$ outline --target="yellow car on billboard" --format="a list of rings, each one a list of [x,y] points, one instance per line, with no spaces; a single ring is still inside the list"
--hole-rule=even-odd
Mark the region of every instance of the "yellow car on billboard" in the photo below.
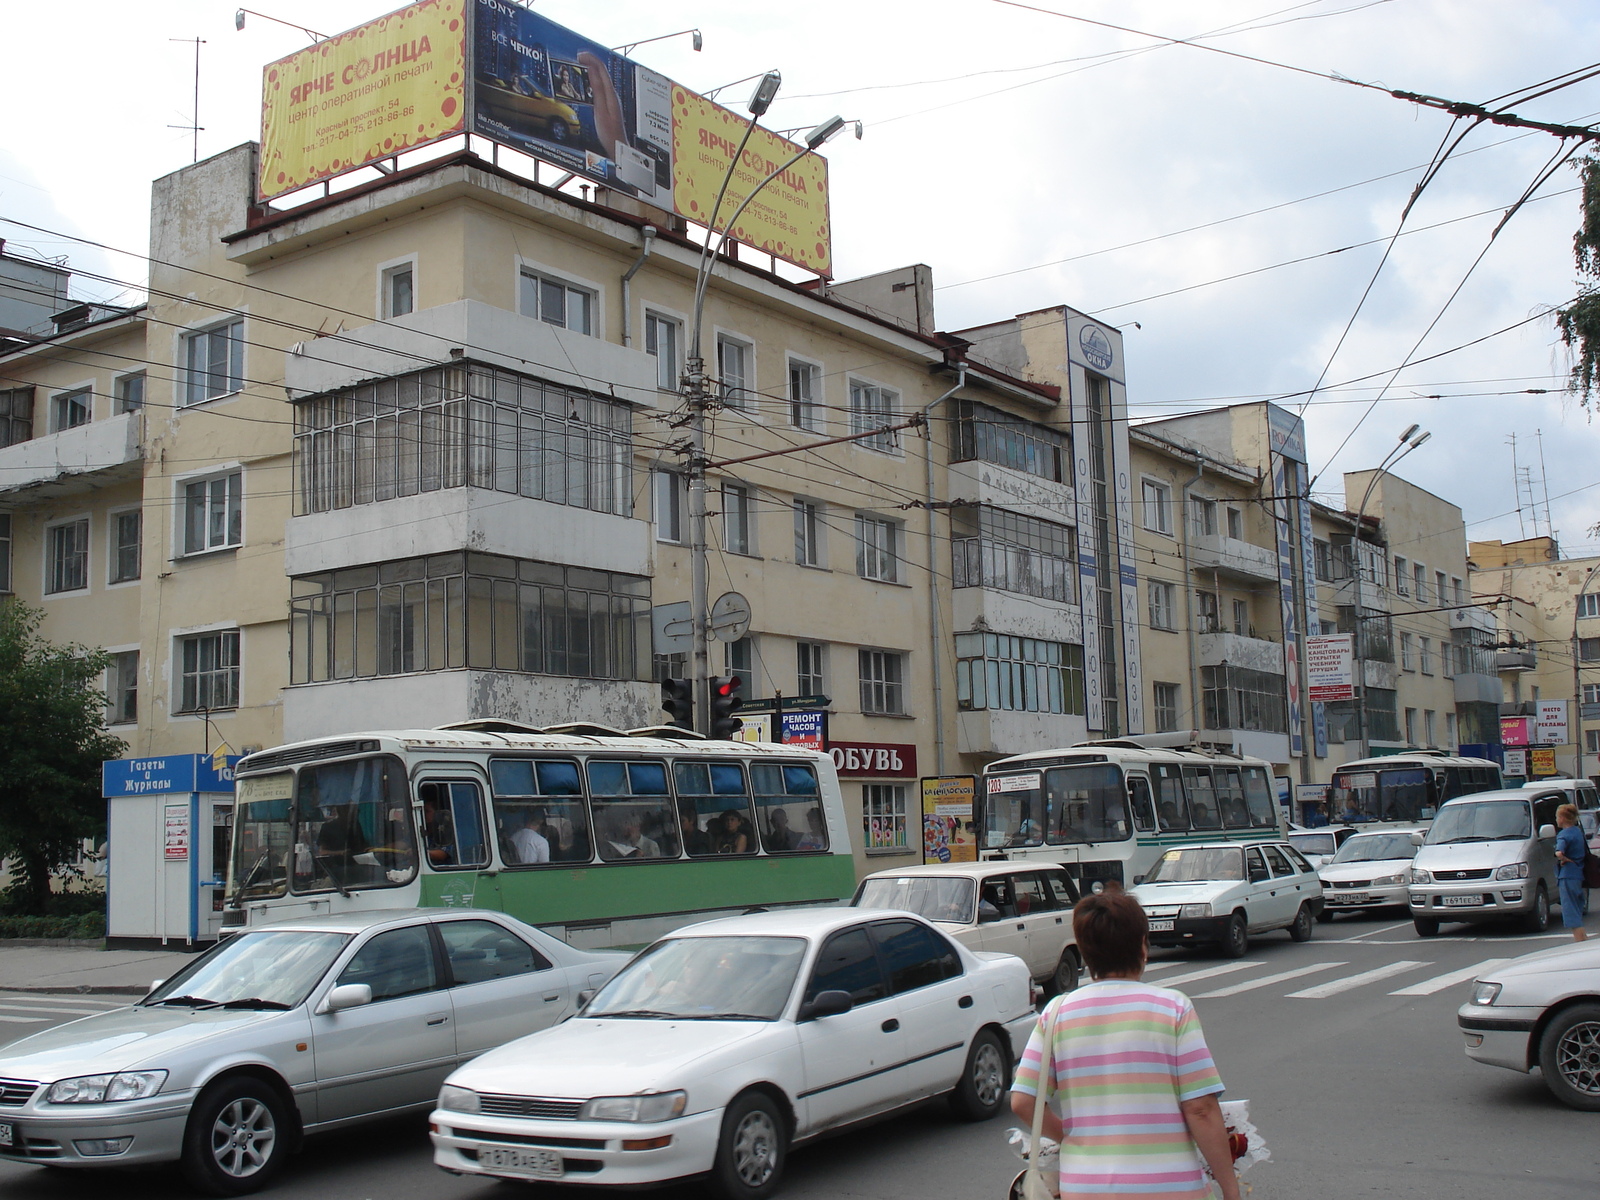
[[[540,92],[528,76],[519,75],[510,80],[479,78],[476,87],[477,104],[486,114],[514,129],[542,135],[550,141],[560,144],[579,143],[586,141],[583,125],[574,107]]]

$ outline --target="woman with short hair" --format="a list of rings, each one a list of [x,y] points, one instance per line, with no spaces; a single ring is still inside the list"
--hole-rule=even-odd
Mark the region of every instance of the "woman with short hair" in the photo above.
[[[1102,893],[1085,896],[1074,908],[1072,929],[1093,982],[1056,998],[1042,1013],[1016,1072],[1011,1108],[1022,1121],[1031,1123],[1041,1087],[1048,1107],[1043,1115],[1043,1135],[1060,1141],[1060,1193],[1064,1200],[1138,1196],[1143,1200],[1207,1200],[1214,1195],[1202,1168],[1202,1157],[1215,1177],[1224,1200],[1239,1200],[1239,1186],[1217,1096],[1224,1090],[1190,999],[1180,992],[1140,982],[1148,954],[1148,921],[1141,906],[1113,881]]]
[[[1560,806],[1555,814],[1559,829],[1556,840],[1557,878],[1563,926],[1570,930],[1575,941],[1587,940],[1584,918],[1583,860],[1588,852],[1579,823],[1579,814],[1576,805],[1568,803]]]

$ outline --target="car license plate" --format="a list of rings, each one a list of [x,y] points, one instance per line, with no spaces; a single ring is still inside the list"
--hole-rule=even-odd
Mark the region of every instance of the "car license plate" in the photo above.
[[[0,1122],[0,1148],[15,1148],[20,1146],[22,1140],[17,1126],[8,1122]]]
[[[1364,892],[1343,892],[1334,894],[1331,898],[1332,902],[1338,904],[1359,904],[1367,902],[1369,898],[1368,894]]]
[[[480,1145],[477,1155],[480,1165],[496,1170],[507,1170],[522,1174],[548,1178],[561,1178],[564,1174],[564,1164],[561,1156],[551,1151],[516,1147]]]
[[[1472,894],[1468,895],[1446,895],[1442,897],[1443,907],[1473,907],[1482,906],[1484,897],[1480,894]]]
[[[1175,923],[1173,919],[1153,919],[1148,922],[1148,929],[1152,932],[1173,931]]]

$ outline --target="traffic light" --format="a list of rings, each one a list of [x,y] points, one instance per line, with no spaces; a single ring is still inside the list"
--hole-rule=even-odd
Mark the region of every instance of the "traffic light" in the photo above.
[[[735,715],[743,704],[743,678],[737,675],[715,677],[710,680],[710,717],[708,737],[720,740],[731,739],[743,729],[743,722]]]
[[[666,679],[661,682],[661,706],[671,716],[670,724],[684,729],[693,730],[693,690],[691,681],[682,679]]]

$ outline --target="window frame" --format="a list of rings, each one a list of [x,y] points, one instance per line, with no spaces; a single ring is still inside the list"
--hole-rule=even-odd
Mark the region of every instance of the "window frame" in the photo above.
[[[894,519],[859,510],[855,515],[856,571],[859,578],[873,582],[902,584],[901,573],[903,535],[904,523]],[[875,538],[869,542],[866,534],[869,529],[883,532],[887,537],[881,541]]]
[[[907,854],[912,848],[907,830],[906,787],[903,783],[863,782],[861,796],[861,807],[863,826],[863,848],[867,856]],[[873,819],[880,822],[875,833],[872,823]],[[885,835],[891,840],[882,840]]]
[[[643,311],[643,349],[646,354],[656,359],[656,385],[658,390],[676,393],[680,390],[684,356],[686,322],[682,316],[653,305],[646,305]],[[660,326],[672,331],[671,363],[664,362],[660,352]]]
[[[797,695],[826,695],[828,664],[828,643],[796,639],[796,665]],[[805,669],[808,665],[813,669],[809,672]]]
[[[1169,537],[1174,536],[1171,516],[1172,484],[1150,476],[1140,476],[1141,525],[1143,529]]]
[[[59,433],[93,423],[96,396],[94,382],[89,382],[54,391],[50,394],[50,402],[48,426],[50,434]],[[63,420],[74,412],[82,412],[82,420]]]
[[[865,647],[858,647],[858,673],[860,709],[863,715],[882,716],[908,716],[905,701],[908,676],[905,652]]]
[[[577,278],[564,272],[550,269],[539,263],[519,258],[516,264],[517,314],[575,334],[603,339],[603,289],[596,282]],[[564,288],[562,321],[558,322],[547,319],[543,314],[544,294],[540,284]],[[586,328],[578,329],[568,323],[571,296],[574,292],[585,297]],[[528,312],[524,302],[530,290],[533,294],[536,312]],[[528,281],[534,284],[529,290]]]
[[[139,581],[142,575],[142,541],[143,535],[142,506],[131,506],[109,510],[107,514],[107,587],[120,586]],[[129,548],[122,542],[124,518],[134,517],[135,525],[135,535],[131,548],[133,561],[131,573],[123,573],[121,558],[123,552]]]
[[[244,469],[240,464],[231,464],[196,474],[175,477],[175,520],[177,524],[174,542],[179,549],[173,558],[184,559],[240,549],[244,543],[245,515]],[[223,541],[212,543],[210,536],[210,506],[214,499],[210,491],[210,484],[238,479],[236,496],[232,495],[233,488],[226,489],[224,497],[226,528]],[[190,488],[205,487],[203,545],[196,547],[190,544]],[[233,532],[236,523],[238,535],[236,540],[226,540]]]
[[[1156,733],[1176,732],[1178,728],[1178,715],[1181,709],[1181,684],[1152,681],[1152,718]]]
[[[792,500],[795,541],[795,563],[801,566],[826,569],[827,564],[826,546],[827,542],[827,531],[826,504],[822,501],[795,495]]]
[[[1175,604],[1176,585],[1171,582],[1147,579],[1147,597],[1148,625],[1151,630],[1177,632]],[[1158,595],[1162,597],[1161,603],[1156,602]],[[1164,623],[1160,618],[1165,615]]]
[[[139,646],[105,648],[110,657],[105,674],[106,713],[105,722],[106,726],[138,724],[138,690],[140,659]],[[131,687],[127,675],[130,664],[132,669]]]
[[[172,655],[173,716],[195,716],[222,711],[236,711],[242,705],[242,690],[243,628],[236,624],[224,623],[201,628],[174,630],[171,634]],[[197,702],[202,683],[201,674],[212,676],[231,674],[232,702],[219,705],[187,704],[186,680],[192,675],[195,679],[195,697]],[[222,661],[227,655],[218,653],[220,665],[204,669],[198,665],[193,673],[186,669],[186,645],[193,643],[198,647],[202,640],[216,638],[219,652],[227,651],[231,640],[232,663]]]
[[[44,597],[52,597],[85,594],[91,590],[91,574],[89,566],[93,533],[92,514],[78,513],[51,521],[44,525],[42,535],[43,570],[41,592]],[[82,547],[69,552],[79,561],[81,583],[62,579],[62,570],[57,566],[58,534],[69,529],[82,528]]]
[[[723,552],[749,557],[757,557],[757,512],[756,487],[744,481],[728,479],[721,483],[719,489],[722,509],[721,536]]]
[[[866,377],[853,375],[847,376],[849,431],[852,435],[871,434],[857,438],[848,444],[860,450],[897,457],[904,456],[899,431],[879,432],[882,427],[896,425],[901,414],[901,393]],[[858,397],[871,397],[867,404],[858,403]]]
[[[148,378],[146,370],[138,370],[117,375],[113,379],[113,399],[114,415],[118,415],[141,410],[147,402]]]
[[[826,427],[825,404],[823,390],[826,374],[822,363],[791,352],[786,355],[785,387],[789,406],[789,423],[791,427],[813,432],[823,432]],[[796,366],[804,368],[809,396],[802,402],[796,400],[794,384]]]
[[[1575,619],[1586,619],[1600,617],[1600,593],[1591,592],[1589,593],[1580,593],[1575,599]]]
[[[378,293],[376,310],[380,320],[389,320],[417,312],[417,255],[413,254],[380,263],[377,269]],[[397,310],[395,303],[395,286],[400,277],[409,277],[407,307],[403,310]]]
[[[13,526],[13,514],[8,511],[0,511],[0,594],[12,594],[13,557],[14,553]]]
[[[726,329],[716,328],[714,332],[714,349],[717,383],[723,409],[754,419],[759,416],[760,395],[757,385],[757,347],[753,339]],[[743,359],[742,377],[734,387],[728,387],[724,348],[738,349]]]
[[[688,521],[687,505],[688,478],[680,472],[657,468],[652,471],[652,512],[656,542],[677,545],[686,545],[688,541],[687,527]],[[670,509],[670,524],[663,520],[663,508]]]
[[[183,383],[181,407],[187,408],[241,394],[245,381],[245,316],[239,312],[216,321],[182,331],[179,336],[181,348],[180,361]],[[205,370],[198,370],[195,364],[195,346],[203,339],[209,339],[218,334],[224,334],[227,344],[227,361],[221,381],[221,391],[208,391],[209,382],[219,377],[213,360],[209,360]]]
[[[0,447],[22,444],[33,439],[34,433],[36,397],[37,389],[35,385],[20,385],[11,387],[0,388]]]

